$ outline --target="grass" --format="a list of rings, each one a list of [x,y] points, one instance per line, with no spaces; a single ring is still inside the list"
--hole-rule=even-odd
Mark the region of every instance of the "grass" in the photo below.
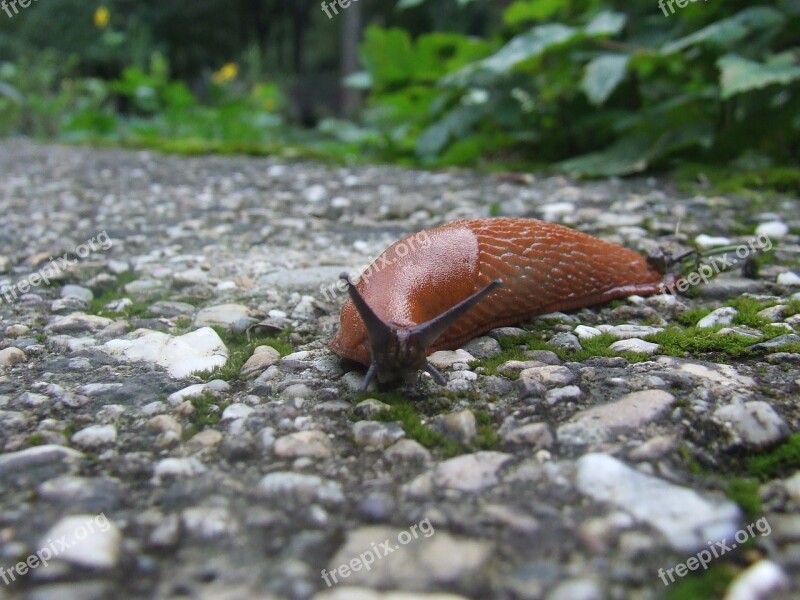
[[[738,504],[749,518],[754,518],[763,514],[761,508],[761,501],[759,495],[759,489],[760,485],[758,481],[748,478],[740,478],[738,477],[731,480],[728,485],[726,491],[729,498]]]
[[[407,398],[396,392],[371,393],[371,396],[389,405],[389,408],[375,415],[372,420],[383,422],[399,421],[408,437],[416,441],[426,448],[439,450],[443,457],[451,457],[477,450],[487,450],[495,447],[499,441],[499,437],[493,426],[493,420],[490,414],[484,411],[474,411],[477,423],[477,435],[474,441],[468,445],[463,445],[447,437],[422,423],[422,417],[417,409],[418,404],[410,403]]]
[[[796,432],[780,445],[766,452],[749,457],[746,462],[746,470],[748,474],[762,481],[766,481],[773,478],[790,474],[800,468],[800,432]]]
[[[89,309],[89,313],[100,316],[113,317],[123,316],[128,317],[138,317],[147,315],[154,300],[142,301],[134,301],[133,304],[121,312],[110,311],[104,307],[109,303],[125,297],[124,287],[129,283],[134,281],[138,278],[133,271],[125,271],[117,276],[116,281],[108,286],[103,290],[102,294],[94,298]]]
[[[209,391],[199,396],[189,399],[195,410],[190,417],[190,424],[184,431],[184,439],[189,439],[207,427],[212,427],[219,424],[223,410],[231,403],[228,401],[221,401]]]
[[[288,340],[291,330],[286,330],[277,335],[251,339],[244,333],[233,332],[218,326],[213,327],[228,349],[228,358],[225,364],[216,368],[193,373],[205,381],[220,379],[227,381],[241,379],[241,369],[244,364],[253,354],[256,347],[266,345],[274,348],[283,356],[292,353],[293,349]]]

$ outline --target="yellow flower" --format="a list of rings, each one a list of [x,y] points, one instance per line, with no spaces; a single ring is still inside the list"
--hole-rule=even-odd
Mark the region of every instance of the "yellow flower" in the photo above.
[[[94,14],[94,23],[96,27],[101,29],[105,28],[108,24],[110,19],[110,14],[108,9],[104,6],[99,6],[96,10]]]
[[[234,63],[227,63],[219,70],[212,74],[212,81],[216,84],[223,84],[236,78],[238,74],[238,66]]]

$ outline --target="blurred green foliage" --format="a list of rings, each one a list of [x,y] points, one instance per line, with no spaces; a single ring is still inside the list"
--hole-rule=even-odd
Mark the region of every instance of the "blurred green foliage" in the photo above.
[[[242,0],[223,11],[217,0],[199,0],[189,5],[126,0],[109,1],[107,20],[98,21],[99,2],[56,0],[47,5],[35,5],[13,19],[0,18],[0,135],[21,134],[83,142],[98,141],[178,149],[270,152],[291,145],[342,160],[378,160],[429,166],[463,165],[546,166],[583,176],[627,175],[684,162],[727,164],[746,171],[799,163],[800,149],[800,0],[781,0],[761,5],[738,0],[690,3],[684,8],[665,5],[604,0],[515,0],[499,4],[488,0],[403,0],[371,8],[361,47],[362,71],[346,78],[346,85],[363,90],[367,103],[356,122],[335,118],[333,108],[319,113],[315,131],[301,130],[286,121],[297,101],[323,95],[314,79],[298,94],[271,54],[230,33],[242,29]],[[338,24],[314,11],[308,48],[314,65],[335,71]]]

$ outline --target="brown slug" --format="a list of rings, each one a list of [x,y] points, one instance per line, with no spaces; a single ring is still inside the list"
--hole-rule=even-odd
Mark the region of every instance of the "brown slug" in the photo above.
[[[350,298],[342,306],[339,329],[329,346],[340,356],[369,366],[362,391],[374,377],[386,382],[409,370],[426,370],[440,385],[447,381],[425,358],[436,350],[460,348],[466,342],[494,328],[519,323],[534,315],[586,307],[635,294],[650,295],[663,289],[666,264],[658,264],[636,252],[560,225],[527,218],[487,218],[458,221],[426,231],[429,243],[408,254],[407,245],[414,245],[410,235],[387,248],[355,286],[343,272]],[[395,252],[401,243],[406,246],[406,253]]]

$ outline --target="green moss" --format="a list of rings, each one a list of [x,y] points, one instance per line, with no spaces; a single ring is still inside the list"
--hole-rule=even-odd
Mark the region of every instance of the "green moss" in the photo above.
[[[39,433],[34,433],[26,438],[25,443],[29,446],[38,446],[44,444],[44,440],[43,436]]]
[[[113,301],[121,299],[125,296],[124,287],[129,283],[134,281],[138,278],[133,271],[125,271],[117,276],[116,281],[107,286],[100,295],[95,297],[92,302],[89,311],[90,314],[112,317],[125,316],[126,318],[144,316],[148,314],[149,308],[153,301],[141,302],[135,302],[125,310],[119,313],[107,310],[104,306]]]
[[[739,312],[733,318],[733,325],[742,325],[755,328],[760,328],[769,323],[768,319],[758,316],[758,312],[766,308],[776,305],[776,301],[768,302],[760,302],[752,298],[744,297],[729,300],[725,305],[733,307]]]
[[[760,497],[759,496],[759,482],[753,479],[736,477],[730,481],[726,490],[729,497],[739,505],[748,517],[753,518],[762,514]]]
[[[694,326],[704,317],[711,313],[711,309],[705,308],[693,308],[680,314],[676,320],[682,325],[688,327]]]
[[[228,381],[239,379],[242,366],[253,354],[256,347],[265,345],[273,347],[283,356],[292,353],[293,349],[288,340],[292,331],[286,330],[277,335],[257,338],[250,338],[244,333],[233,332],[218,326],[213,327],[228,349],[228,358],[225,364],[214,369],[194,372],[195,375],[206,381],[217,379]]]
[[[208,426],[213,426],[219,423],[223,411],[231,403],[227,401],[220,401],[217,397],[208,392],[189,400],[194,408],[194,412],[190,416],[190,424],[184,431],[184,439],[189,439]]]
[[[732,357],[740,357],[749,353],[749,347],[755,342],[752,338],[734,334],[728,335],[720,335],[716,333],[721,327],[709,328],[688,327],[684,328],[674,325],[668,327],[662,332],[646,336],[645,340],[662,345],[658,353],[681,357],[688,355],[695,356],[706,353],[715,352],[723,353]]]
[[[463,445],[450,439],[422,423],[423,418],[417,408],[426,404],[413,403],[399,393],[382,392],[369,394],[373,397],[390,406],[390,408],[379,413],[372,418],[376,421],[385,422],[399,421],[408,437],[415,440],[425,447],[440,452],[443,457],[451,457],[481,449],[489,449],[495,447],[499,438],[493,426],[493,420],[490,414],[484,411],[474,411],[478,425],[477,437],[471,445]],[[430,401],[428,408],[436,409],[441,407],[434,406],[434,402]]]
[[[796,432],[783,443],[771,450],[751,457],[747,460],[746,469],[749,474],[762,481],[766,481],[775,477],[787,475],[800,468],[800,432]]]
[[[715,562],[706,570],[694,571],[682,578],[675,577],[676,581],[671,583],[661,600],[715,600],[722,597],[728,587],[740,570],[734,564]],[[665,574],[668,582],[670,577]]]

